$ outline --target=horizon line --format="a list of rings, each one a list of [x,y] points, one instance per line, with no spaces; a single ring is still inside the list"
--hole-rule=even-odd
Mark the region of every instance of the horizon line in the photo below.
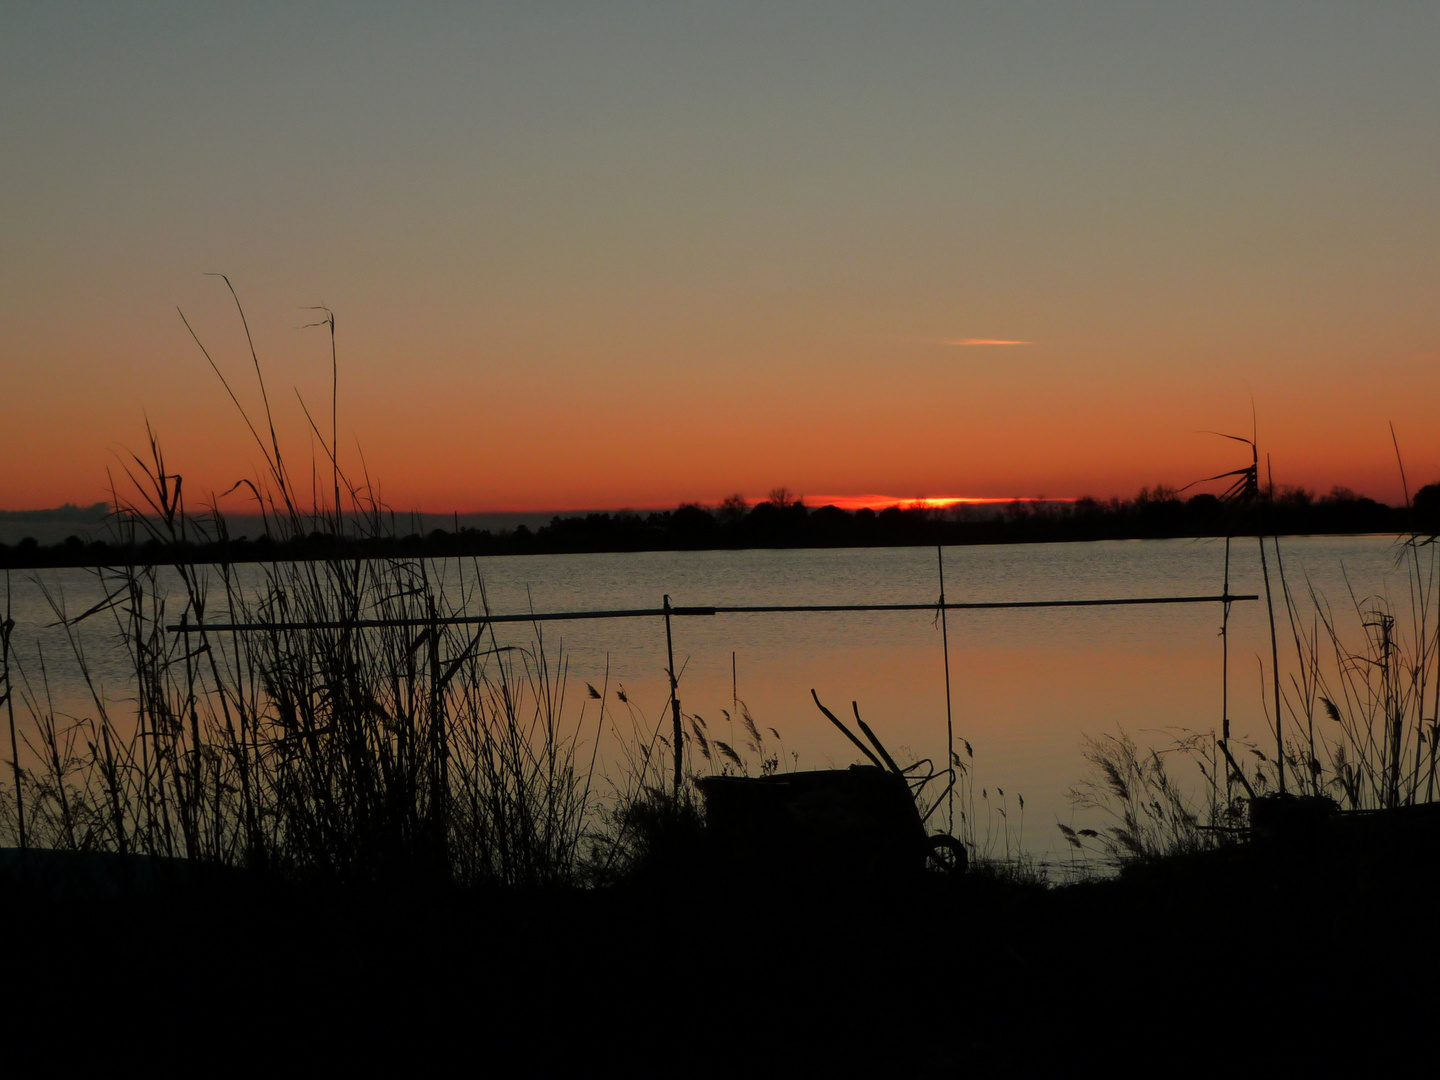
[[[1073,504],[1085,497],[1105,501],[1110,498],[1130,499],[1135,496],[1007,495],[1003,496],[927,495],[900,496],[874,493],[841,494],[810,494],[797,492],[787,497],[814,510],[829,505],[852,511],[864,508],[878,510],[891,507],[945,509],[960,506],[993,506],[1017,503]],[[383,512],[399,517],[418,515],[435,518],[486,516],[568,516],[605,513],[670,511],[687,505],[716,510],[725,500],[679,499],[674,501],[582,506],[497,507],[463,509],[385,508]],[[47,507],[0,508],[0,517],[14,519],[32,516],[68,521],[81,521],[81,516],[57,518],[62,511],[92,512],[104,505],[108,513],[114,513],[114,505],[107,500],[84,503],[68,501]],[[261,517],[257,511],[225,512],[228,518]],[[743,498],[744,506],[751,508],[768,501],[768,497]],[[316,514],[317,507],[300,508],[301,514]],[[1375,498],[1357,490],[1358,498]]]
[[[791,501],[815,509],[828,505],[849,510],[865,508],[882,509],[894,506],[909,507],[947,508],[962,505],[1002,505],[1014,503],[1073,503],[1079,499],[1073,496],[897,496],[870,493],[850,495],[796,493],[790,496]],[[460,510],[410,509],[387,508],[382,512],[398,516],[419,515],[434,517],[498,515],[572,515],[597,513],[646,512],[672,510],[685,506],[718,508],[724,500],[681,500],[664,503],[636,503],[604,506],[515,508],[511,507]],[[51,507],[15,509],[0,509],[0,516],[53,515],[64,510],[93,511],[104,504],[107,514],[115,512],[114,504],[102,499],[89,505],[67,502]],[[225,517],[261,517],[259,511],[226,512]],[[743,499],[748,509],[769,501],[767,496]],[[301,513],[314,514],[317,507],[300,508]]]

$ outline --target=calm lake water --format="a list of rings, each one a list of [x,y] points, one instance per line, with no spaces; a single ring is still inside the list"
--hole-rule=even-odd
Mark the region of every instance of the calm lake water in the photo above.
[[[1164,743],[1177,729],[1218,730],[1222,714],[1220,604],[952,612],[948,616],[955,735],[973,746],[976,785],[1007,810],[1013,841],[1023,825],[1025,849],[1044,858],[1063,854],[1056,822],[1084,826],[1065,794],[1085,774],[1081,737],[1125,729],[1141,742]],[[787,767],[816,768],[848,764],[859,757],[810,702],[811,687],[832,710],[848,719],[851,700],[896,758],[945,760],[946,702],[940,628],[932,612],[721,615],[673,621],[683,709],[704,716],[712,732],[741,748],[743,735],[727,738],[724,714],[737,693],[761,727],[778,731]],[[939,592],[935,549],[890,548],[605,554],[493,558],[478,561],[494,613],[659,606],[667,592],[675,605],[727,605],[934,602]],[[946,548],[947,599],[973,601],[1219,594],[1224,574],[1225,541],[1174,540]],[[596,718],[584,684],[603,685],[607,664],[611,690],[623,687],[648,731],[663,719],[666,704],[664,623],[658,618],[546,624],[545,645],[569,656],[569,712]],[[1292,590],[1303,593],[1306,578],[1334,605],[1346,630],[1361,638],[1350,597],[1389,596],[1396,611],[1409,612],[1408,581],[1392,536],[1282,539],[1281,549]],[[57,707],[80,712],[87,707],[63,638],[39,589],[42,581],[76,613],[101,599],[94,577],[82,570],[12,574],[16,648],[33,681],[38,675],[37,646],[42,646]],[[1260,657],[1269,679],[1269,643],[1257,547],[1253,539],[1231,546],[1231,592],[1262,594],[1261,601],[1235,604],[1230,623],[1230,710],[1234,731],[1266,744]],[[109,694],[119,700],[130,693],[123,663],[100,622],[83,639]],[[500,628],[500,641],[528,641],[529,627]],[[451,574],[472,576],[467,562],[449,564]],[[625,727],[630,720],[612,694],[610,704]],[[991,834],[1000,842],[1000,819],[991,811]],[[1282,621],[1282,669],[1288,630]]]

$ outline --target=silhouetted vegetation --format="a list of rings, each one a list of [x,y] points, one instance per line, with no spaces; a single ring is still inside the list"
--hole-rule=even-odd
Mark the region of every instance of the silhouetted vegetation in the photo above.
[[[826,855],[838,877],[793,873],[826,830],[806,820],[825,799],[777,801],[792,829],[784,874],[732,873],[700,808],[698,773],[759,778],[721,783],[766,800],[790,765],[778,731],[758,723],[738,697],[721,721],[679,711],[652,722],[607,678],[567,705],[567,665],[536,628],[523,644],[497,640],[493,626],[452,621],[489,610],[480,577],[458,578],[450,556],[531,552],[1014,542],[1206,535],[1425,530],[1440,521],[1440,485],[1421,490],[1410,514],[1344,492],[1259,494],[1252,465],[1242,501],[1148,489],[1131,501],[1008,505],[997,512],[810,508],[780,492],[760,504],[559,519],[540,529],[398,536],[367,479],[347,478],[322,433],[334,502],[302,511],[268,416],[249,425],[268,466],[264,538],[232,538],[215,510],[192,514],[154,439],[106,544],[17,545],[0,553],[13,566],[92,565],[104,599],[81,613],[49,594],[71,655],[18,659],[8,609],[0,627],[0,696],[9,726],[10,769],[0,784],[1,881],[0,916],[13,929],[7,961],[22,988],[6,1016],[34,1041],[53,1027],[119,1040],[160,1022],[177,1051],[224,1031],[227,1055],[273,1057],[277,1037],[340,1060],[384,1038],[412,1053],[482,1046],[481,1063],[543,1074],[608,1064],[671,1075],[702,1064],[804,1074],[866,1070],[885,1075],[1021,1075],[1072,1069],[1091,1031],[1148,1068],[1171,1048],[1175,1028],[1218,1013],[1217,1033],[1186,1049],[1186,1063],[1312,1062],[1329,1050],[1269,1033],[1334,1005],[1335,990],[1393,984],[1395,947],[1371,947],[1376,917],[1423,910],[1437,889],[1440,658],[1440,553],[1412,541],[1409,619],[1371,597],[1354,602],[1364,640],[1354,644],[1320,597],[1304,611],[1274,554],[1298,670],[1278,694],[1277,751],[1190,734],[1166,750],[1142,750],[1122,733],[1087,744],[1094,775],[1076,791],[1100,828],[1060,828],[1079,863],[1073,886],[1047,889],[1046,870],[1024,856],[1024,796],[975,784],[970,743],[942,771],[925,761],[899,766],[854,712],[898,789],[918,796],[914,830],[941,804],[925,785],[950,776],[972,873],[846,873],[846,851]],[[1398,994],[1344,1000],[1345,1019],[1359,1030],[1386,1025],[1388,1050],[1428,1035],[1429,998]],[[1283,927],[1279,951],[1258,968],[1268,995],[1265,1034],[1230,1003],[1257,963],[1242,949],[1258,928]],[[129,657],[130,686],[102,685],[84,643],[98,625]],[[55,708],[48,664],[71,662],[92,697],[80,716]],[[70,1009],[91,973],[126,996],[78,1019]],[[1169,768],[1172,752],[1201,767],[1201,800]],[[615,772],[596,767],[601,733],[617,737]],[[1087,881],[1090,858],[1121,865],[1119,876]],[[1275,803],[1281,769],[1303,798]],[[240,635],[206,629],[218,620],[261,625]],[[1157,954],[1188,958],[1183,967],[1157,967]],[[1337,804],[1362,812],[1335,825]],[[685,775],[666,787],[678,754]]]
[[[1420,489],[1410,509],[1392,507],[1339,487],[1320,497],[1303,488],[1280,489],[1272,496],[1262,491],[1250,505],[1236,506],[1205,492],[1185,498],[1167,486],[1143,489],[1131,500],[1082,498],[1071,503],[1018,501],[997,506],[938,509],[919,504],[849,511],[830,505],[811,508],[782,494],[750,506],[735,496],[712,508],[689,503],[670,511],[597,513],[553,518],[548,525],[497,532],[468,528],[404,534],[390,514],[382,530],[350,513],[338,527],[268,532],[253,538],[224,535],[199,524],[183,539],[150,534],[136,541],[85,541],[76,536],[47,547],[26,539],[15,545],[0,544],[0,568],[318,560],[333,558],[427,558],[632,551],[991,544],[1218,536],[1358,534],[1379,532],[1440,531],[1440,483]]]

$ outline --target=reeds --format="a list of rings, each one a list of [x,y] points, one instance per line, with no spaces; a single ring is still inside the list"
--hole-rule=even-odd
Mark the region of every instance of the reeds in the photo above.
[[[1400,607],[1389,596],[1348,594],[1350,617],[1344,617],[1305,579],[1306,610],[1287,585],[1284,591],[1297,664],[1282,687],[1285,713],[1290,729],[1286,742],[1286,762],[1305,793],[1330,796],[1350,809],[1382,809],[1433,801],[1437,795],[1437,751],[1440,747],[1436,694],[1440,687],[1440,607],[1437,603],[1440,568],[1432,538],[1408,537],[1397,550],[1397,568],[1403,568],[1407,597]]]
[[[176,568],[177,583],[152,566],[98,570],[107,602],[74,616],[60,594],[48,594],[56,616],[70,636],[71,659],[92,691],[92,714],[77,720],[56,716],[45,688],[46,659],[37,658],[38,683],[20,666],[22,694],[38,736],[19,806],[29,811],[29,839],[47,846],[143,853],[311,873],[340,879],[434,873],[465,881],[548,882],[574,875],[588,814],[593,766],[578,760],[584,717],[566,722],[566,661],[551,657],[537,628],[528,646],[501,645],[490,632],[443,621],[484,604],[483,591],[445,578],[445,568],[425,561],[268,563],[248,587],[230,566]],[[121,719],[94,681],[79,631],[106,615],[126,650],[134,678],[134,717]],[[218,610],[230,622],[288,625],[241,634],[216,634],[205,627]],[[180,530],[183,510],[170,517],[128,516],[127,526]],[[146,475],[162,507],[168,482],[159,455]],[[360,617],[394,625],[354,627]]]
[[[1097,844],[1113,865],[1196,852],[1216,846],[1225,839],[1225,829],[1235,826],[1243,813],[1242,805],[1223,800],[1214,778],[1221,773],[1217,740],[1210,734],[1184,733],[1164,748],[1140,748],[1125,731],[1085,738],[1082,752],[1091,772],[1070,793],[1070,801],[1081,810],[1098,811],[1107,822],[1098,829],[1074,829],[1062,823],[1059,828],[1068,844],[1081,851],[1087,843]],[[1183,784],[1172,775],[1165,759],[1173,755],[1199,766],[1209,798],[1197,804]]]
[[[488,611],[483,585],[439,561],[336,559],[265,563],[244,575],[232,564],[106,567],[95,571],[104,599],[84,612],[72,612],[58,590],[45,593],[91,699],[87,716],[61,717],[49,702],[46,656],[19,663],[12,653],[8,617],[3,637],[4,705],[13,710],[17,695],[32,719],[28,769],[17,744],[0,827],[28,845],[167,856],[348,882],[424,878],[537,885],[574,880],[583,870],[582,840],[594,819],[594,754],[579,756],[599,730],[566,706],[567,660],[547,649],[538,625],[525,645],[502,644],[488,625],[457,625],[449,619]],[[332,476],[301,502],[265,399],[262,422],[240,411],[266,462],[261,481],[245,481],[273,538],[382,535],[394,525],[368,476],[348,478],[329,440],[314,431]],[[193,515],[152,431],[146,456],[134,456],[113,491],[117,540],[178,544],[199,534],[225,542],[226,522],[214,505]],[[83,638],[103,623],[123,647],[131,674],[130,715],[118,715],[113,689],[99,686]],[[261,627],[245,633],[215,633],[215,621]]]
[[[1386,593],[1359,595],[1346,577],[1349,611],[1337,610],[1307,576],[1293,588],[1278,538],[1261,539],[1262,567],[1267,543],[1271,549],[1293,652],[1293,666],[1281,670],[1275,609],[1270,608],[1271,668],[1268,687],[1263,663],[1260,672],[1262,711],[1278,748],[1269,754],[1250,743],[1230,745],[1230,739],[1188,732],[1164,749],[1141,751],[1124,732],[1084,740],[1090,774],[1070,795],[1077,807],[1101,812],[1110,822],[1099,830],[1059,827],[1073,849],[1099,846],[1114,864],[1208,849],[1245,832],[1249,799],[1277,791],[1296,795],[1329,800],[1348,810],[1384,810],[1434,801],[1440,794],[1437,772],[1440,743],[1440,556],[1434,536],[1412,534],[1398,538],[1395,569],[1403,574],[1406,598],[1398,604]],[[1204,780],[1204,794],[1198,803],[1167,768],[1165,759],[1172,754],[1196,767]],[[1257,500],[1253,466],[1242,470],[1227,499],[1243,488],[1247,500]],[[1222,713],[1228,736],[1229,708]]]

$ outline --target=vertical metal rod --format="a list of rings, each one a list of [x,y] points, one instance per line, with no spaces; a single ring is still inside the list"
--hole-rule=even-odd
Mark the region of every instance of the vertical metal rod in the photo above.
[[[28,858],[28,848],[24,809],[22,772],[18,760],[18,746],[14,716],[13,687],[10,672],[11,637],[15,624],[12,617],[11,604],[11,584],[10,573],[6,570],[6,606],[4,622],[0,627],[0,674],[3,674],[5,699],[8,713],[10,743],[12,754],[12,767],[14,780],[20,847],[23,859]],[[22,864],[22,869],[29,868]]]
[[[680,798],[683,776],[683,736],[680,704],[677,694],[678,685],[675,672],[671,623],[671,604],[669,594],[664,594],[663,606],[666,634],[670,699],[673,720],[674,790],[677,807]]]
[[[1278,643],[1276,633],[1272,594],[1265,551],[1263,529],[1257,528],[1261,561],[1269,620],[1272,649],[1272,672],[1274,699],[1276,734],[1276,765],[1278,784],[1278,791],[1281,796],[1286,793],[1283,742],[1283,733],[1278,672]]]
[[[1430,802],[1433,796],[1436,776],[1436,764],[1437,750],[1440,750],[1440,610],[1437,610],[1437,625],[1435,633],[1435,645],[1434,652],[1437,658],[1437,669],[1434,694],[1434,705],[1431,712],[1432,720],[1430,756],[1430,764],[1427,778],[1425,802]],[[1432,554],[1432,567],[1435,565]],[[1421,712],[1423,713],[1423,700]]]
[[[1221,634],[1222,640],[1222,741],[1227,749],[1230,736],[1230,722],[1228,714],[1228,621],[1231,605],[1228,599],[1231,538],[1227,535],[1225,542],[1224,582],[1222,595],[1228,598],[1223,601]],[[1231,768],[1227,757],[1225,768],[1227,806],[1230,798],[1233,781]]]
[[[948,835],[954,836],[954,817],[955,763],[953,725],[951,679],[948,649],[948,631],[946,616],[943,559],[943,547],[937,544],[937,560],[939,571],[940,592],[939,605],[942,633],[942,646],[944,661],[947,725],[947,770],[950,782],[947,794]]]
[[[443,841],[445,825],[448,817],[448,735],[446,728],[443,688],[441,684],[440,630],[435,620],[436,612],[433,598],[426,598],[432,620],[428,631],[430,696],[430,720],[435,760],[432,766],[433,784],[430,812],[433,816],[437,835]]]
[[[327,310],[326,314],[332,350],[332,437],[331,450],[334,491],[335,531],[337,535],[343,534],[343,522],[341,509],[338,460],[338,359],[336,350],[335,319],[333,312]]]
[[[194,663],[190,645],[188,609],[181,616],[182,647],[185,659],[186,691],[186,711],[190,720],[191,736],[189,791],[183,794],[181,804],[188,858],[197,859],[201,857],[200,842],[202,782],[202,762],[195,683]]]

